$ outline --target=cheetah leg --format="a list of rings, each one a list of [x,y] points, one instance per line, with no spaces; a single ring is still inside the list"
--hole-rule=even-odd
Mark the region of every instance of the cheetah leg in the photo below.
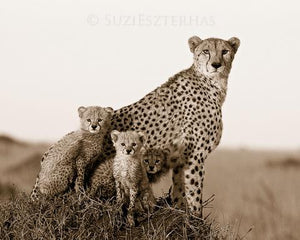
[[[118,181],[116,181],[116,194],[117,202],[118,204],[122,204],[124,201],[124,195],[123,191],[121,187],[121,183]]]
[[[98,188],[99,187],[95,184],[97,183],[92,183],[90,187],[90,189],[88,193],[89,196],[93,198],[93,196],[94,198],[97,192]]]
[[[144,206],[142,202],[142,199],[137,198],[135,206],[135,211],[140,212],[138,213],[143,213],[144,211]]]
[[[146,204],[144,200],[141,196],[141,198],[137,198],[136,201],[134,211],[138,213],[137,218],[136,217],[137,222],[140,222],[146,219],[147,217],[146,210],[148,214],[149,205],[147,202]]]
[[[206,155],[205,153],[201,153],[197,152],[190,155],[189,165],[184,169],[184,184],[185,196],[188,206],[189,210],[194,214],[199,216],[202,217],[202,204],[203,184],[205,171],[204,168],[204,158],[200,156]]]
[[[79,193],[80,191],[84,191],[84,184],[85,172],[87,165],[87,161],[86,159],[82,157],[78,157],[77,161],[76,162],[77,172],[77,176],[75,184],[75,189],[76,193]]]
[[[39,186],[38,188],[39,182],[39,176],[37,176],[35,184],[31,193],[30,197],[32,201],[38,201],[39,199]]]
[[[184,186],[184,176],[183,165],[173,168],[172,182],[173,181],[171,197],[173,205],[178,208],[185,208],[186,204]]]
[[[174,140],[171,145],[171,154],[168,159],[168,165],[173,169],[172,174],[172,179],[173,183],[172,188],[171,197],[173,205],[178,208],[185,208],[186,206],[185,194],[184,187],[184,168],[186,164],[187,166],[187,151],[189,148],[188,141],[184,138],[185,134],[181,132],[180,137],[179,137]]]
[[[154,208],[155,203],[155,199],[151,190],[149,188],[147,191],[146,189],[141,199],[142,206],[144,211],[146,211],[152,213]]]
[[[137,196],[137,194],[138,192],[136,187],[132,187],[134,188],[130,188],[129,192],[130,196],[129,195],[130,200],[128,210],[127,220],[129,225],[132,226],[134,225],[134,221],[133,212],[134,209]]]

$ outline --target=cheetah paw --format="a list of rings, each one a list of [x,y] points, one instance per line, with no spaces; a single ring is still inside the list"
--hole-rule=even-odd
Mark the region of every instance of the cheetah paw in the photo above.
[[[134,219],[132,214],[128,214],[127,217],[127,224],[131,227],[133,227],[135,224]]]

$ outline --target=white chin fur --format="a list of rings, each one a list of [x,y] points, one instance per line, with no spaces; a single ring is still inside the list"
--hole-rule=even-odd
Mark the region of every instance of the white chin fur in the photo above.
[[[99,129],[94,129],[96,130],[93,129],[89,129],[89,132],[92,133],[98,133],[99,131]]]
[[[222,72],[215,71],[213,72],[209,72],[205,75],[212,78],[218,78],[223,76]]]

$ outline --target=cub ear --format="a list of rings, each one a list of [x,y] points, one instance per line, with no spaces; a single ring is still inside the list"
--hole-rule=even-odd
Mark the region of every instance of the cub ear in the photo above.
[[[193,54],[196,48],[202,41],[198,36],[194,36],[190,38],[189,38],[188,42],[191,53],[192,52]]]
[[[142,155],[146,154],[147,151],[146,150],[143,146],[140,150],[141,155]]]
[[[115,130],[114,129],[111,133],[111,138],[114,144],[115,142],[116,144],[117,139],[118,141],[118,135],[121,133],[119,131]]]
[[[169,157],[171,153],[170,149],[169,148],[165,148],[162,150],[164,157],[164,158],[166,161]]]
[[[169,155],[171,152],[169,148],[165,148],[162,150],[165,155]]]
[[[139,141],[140,139],[141,143],[144,143],[145,139],[145,136],[143,132],[137,132],[139,136]]]
[[[107,112],[112,114],[114,112],[113,108],[109,107],[106,107],[105,109]]]
[[[232,47],[233,48],[235,53],[236,53],[240,45],[240,40],[238,38],[234,37],[233,37],[229,39],[228,42]]]
[[[88,109],[86,107],[80,106],[78,109],[78,113],[80,118],[84,115],[82,114]]]

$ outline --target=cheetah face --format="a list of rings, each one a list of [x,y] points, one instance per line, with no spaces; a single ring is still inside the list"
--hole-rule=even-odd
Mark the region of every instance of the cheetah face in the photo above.
[[[117,152],[126,155],[134,155],[140,152],[144,142],[144,137],[143,133],[139,132],[130,131],[124,132],[120,132],[114,129],[111,133],[111,137],[115,148]]]
[[[189,39],[189,46],[191,51],[194,55],[194,64],[196,71],[208,77],[213,78],[227,78],[230,72],[232,63],[234,56],[237,51],[240,44],[240,40],[234,37],[229,39],[228,41],[220,39],[212,38],[201,40],[199,37],[195,36]]]
[[[82,106],[78,108],[78,111],[81,123],[81,129],[85,131],[87,131],[93,134],[98,133],[99,133],[101,129],[105,130],[109,127],[113,111],[113,109],[108,107],[109,108],[104,108],[95,106],[89,107],[82,107]]]
[[[148,149],[143,153],[142,158],[142,163],[145,167],[147,172],[151,174],[154,174],[161,171],[164,161],[166,161],[166,154],[163,150],[157,149]]]

